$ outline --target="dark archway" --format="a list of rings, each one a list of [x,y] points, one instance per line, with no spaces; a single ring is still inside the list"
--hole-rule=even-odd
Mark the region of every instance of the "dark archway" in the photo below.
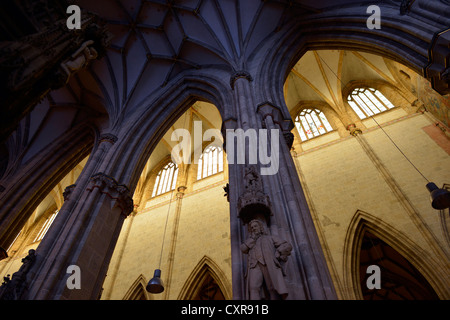
[[[225,300],[224,294],[222,292],[219,286],[212,276],[208,273],[204,276],[203,282],[200,287],[196,294],[192,299],[193,300]]]
[[[379,4],[383,12],[382,32],[368,29],[366,23],[368,17],[364,5],[358,4],[354,6],[350,5],[344,10],[338,6],[300,19],[294,19],[285,25],[277,32],[270,36],[252,57],[250,64],[258,64],[252,68],[259,71],[253,77],[259,81],[257,93],[260,102],[269,101],[273,104],[282,106],[284,102],[282,89],[289,72],[308,50],[344,50],[365,52],[381,56],[400,63],[410,68],[425,78],[432,79],[426,71],[433,59],[430,54],[434,45],[433,41],[442,31],[445,25],[440,25],[428,17],[419,20],[407,15],[400,15],[398,9],[391,4]],[[425,24],[427,31],[423,38],[418,37]]]
[[[361,289],[364,300],[439,300],[439,298],[431,286],[421,273],[405,258],[400,253],[385,242],[371,233],[366,231],[362,239],[359,265]],[[367,270],[370,265],[377,265],[380,269],[381,284],[380,289],[369,289],[366,283],[372,272],[367,273]]]
[[[229,300],[232,298],[231,293],[231,288],[228,288],[226,284],[228,282],[224,273],[215,262],[205,255],[193,270],[191,274],[186,281],[178,297],[179,300]]]

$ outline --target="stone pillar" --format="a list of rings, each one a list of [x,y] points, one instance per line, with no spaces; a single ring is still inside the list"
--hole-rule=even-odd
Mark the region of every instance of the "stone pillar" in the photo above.
[[[127,187],[118,183],[113,177],[97,171],[103,162],[108,160],[108,152],[117,139],[114,135],[103,135],[75,185],[67,189],[64,196],[66,200],[52,226],[36,251],[36,261],[28,273],[25,288],[20,297],[22,299],[98,299],[100,294],[106,271],[125,217],[133,211],[133,203],[130,192]],[[70,289],[67,284],[72,272],[68,271],[68,266],[75,266],[79,268],[80,287]],[[73,284],[77,282],[71,280]]]
[[[225,119],[222,128],[226,142],[225,146],[229,160],[229,190],[232,258],[233,292],[233,299],[257,299],[261,297],[257,291],[258,281],[249,277],[255,265],[255,258],[258,254],[258,244],[265,243],[260,251],[269,252],[277,261],[274,268],[267,266],[267,272],[272,279],[273,289],[261,284],[261,289],[265,289],[265,298],[272,299],[337,299],[335,292],[315,229],[290,152],[293,140],[291,130],[293,125],[291,120],[283,118],[279,109],[266,103],[257,107],[255,102],[256,98],[251,84],[252,79],[245,71],[232,78],[233,101],[236,118]],[[251,163],[252,155],[248,152],[259,153],[260,148],[245,143],[245,164],[237,163],[237,158],[230,158],[230,147],[238,152],[239,139],[227,134],[227,129],[241,129],[245,132],[255,131],[259,141],[265,133],[270,150],[277,153],[273,158],[277,163],[279,169],[271,174],[262,174],[263,168],[259,156],[257,163]],[[261,235],[255,236],[253,229],[263,229],[264,239]],[[278,134],[271,136],[271,129]],[[268,261],[271,257],[263,255]],[[256,219],[259,223],[252,223]]]
[[[279,143],[279,169],[276,175],[262,177],[267,179],[270,186],[267,191],[271,198],[274,224],[273,229],[278,229],[278,234],[284,235],[285,239],[291,242],[294,248],[286,271],[291,287],[292,299],[336,299],[336,295],[316,231],[290,151],[293,139],[291,131],[293,127],[291,119],[284,119],[280,109],[266,102],[258,106],[258,112],[263,120],[263,125],[268,131],[279,130],[279,141],[271,141],[270,144]]]

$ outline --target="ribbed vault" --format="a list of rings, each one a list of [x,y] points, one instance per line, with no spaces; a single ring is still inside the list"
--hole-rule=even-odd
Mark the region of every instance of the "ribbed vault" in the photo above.
[[[73,92],[88,80],[91,84],[88,92],[94,97],[105,95],[103,99],[110,114],[117,114],[119,110],[134,106],[146,96],[166,85],[184,71],[208,68],[232,71],[244,69],[246,60],[264,39],[273,32],[279,29],[294,16],[316,11],[312,8],[294,1],[270,1],[250,0],[246,1],[224,0],[205,1],[201,0],[180,0],[148,1],[140,0],[126,1],[120,0],[110,1],[102,0],[96,1],[78,0],[74,2],[82,9],[95,13],[105,20],[108,28],[114,37],[105,59],[94,64],[91,71],[80,73],[79,81],[73,81],[68,87],[74,87]]]

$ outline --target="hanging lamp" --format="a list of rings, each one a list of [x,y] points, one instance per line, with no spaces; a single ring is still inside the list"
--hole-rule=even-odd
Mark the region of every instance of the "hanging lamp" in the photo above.
[[[153,278],[149,281],[146,287],[146,290],[151,293],[156,294],[162,293],[164,291],[164,287],[163,282],[161,278],[161,270],[159,269],[155,269]]]
[[[436,184],[432,182],[429,182],[426,186],[426,187],[430,193],[431,203],[433,208],[437,210],[443,210],[449,208],[450,208],[450,192],[447,190],[440,188],[438,188]]]
[[[164,241],[167,228],[168,218],[170,212],[171,202],[172,202],[173,190],[172,190],[169,201],[168,211],[166,216],[166,220],[164,230],[161,249],[159,263],[159,268],[155,269],[153,278],[149,281],[146,287],[146,289],[149,293],[156,294],[162,293],[164,290],[164,286],[163,282],[161,278],[161,269],[160,269],[163,250],[164,245]]]

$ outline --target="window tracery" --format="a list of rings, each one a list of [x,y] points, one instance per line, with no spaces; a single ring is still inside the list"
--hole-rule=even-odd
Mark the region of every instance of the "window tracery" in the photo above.
[[[322,111],[318,109],[303,109],[295,119],[295,125],[299,133],[301,140],[304,141],[329,132],[334,130],[333,129],[326,117]]]
[[[215,146],[208,146],[204,151],[200,157],[198,162],[197,179],[198,180],[205,178],[212,175],[223,171],[223,149],[219,147]]]
[[[177,180],[178,172],[178,168],[176,164],[172,162],[170,162],[160,170],[156,178],[152,194],[152,197],[154,197],[175,189]]]
[[[349,104],[359,117],[361,120],[379,113],[384,112],[395,107],[380,91],[373,88],[355,88],[352,92],[347,99]]]

